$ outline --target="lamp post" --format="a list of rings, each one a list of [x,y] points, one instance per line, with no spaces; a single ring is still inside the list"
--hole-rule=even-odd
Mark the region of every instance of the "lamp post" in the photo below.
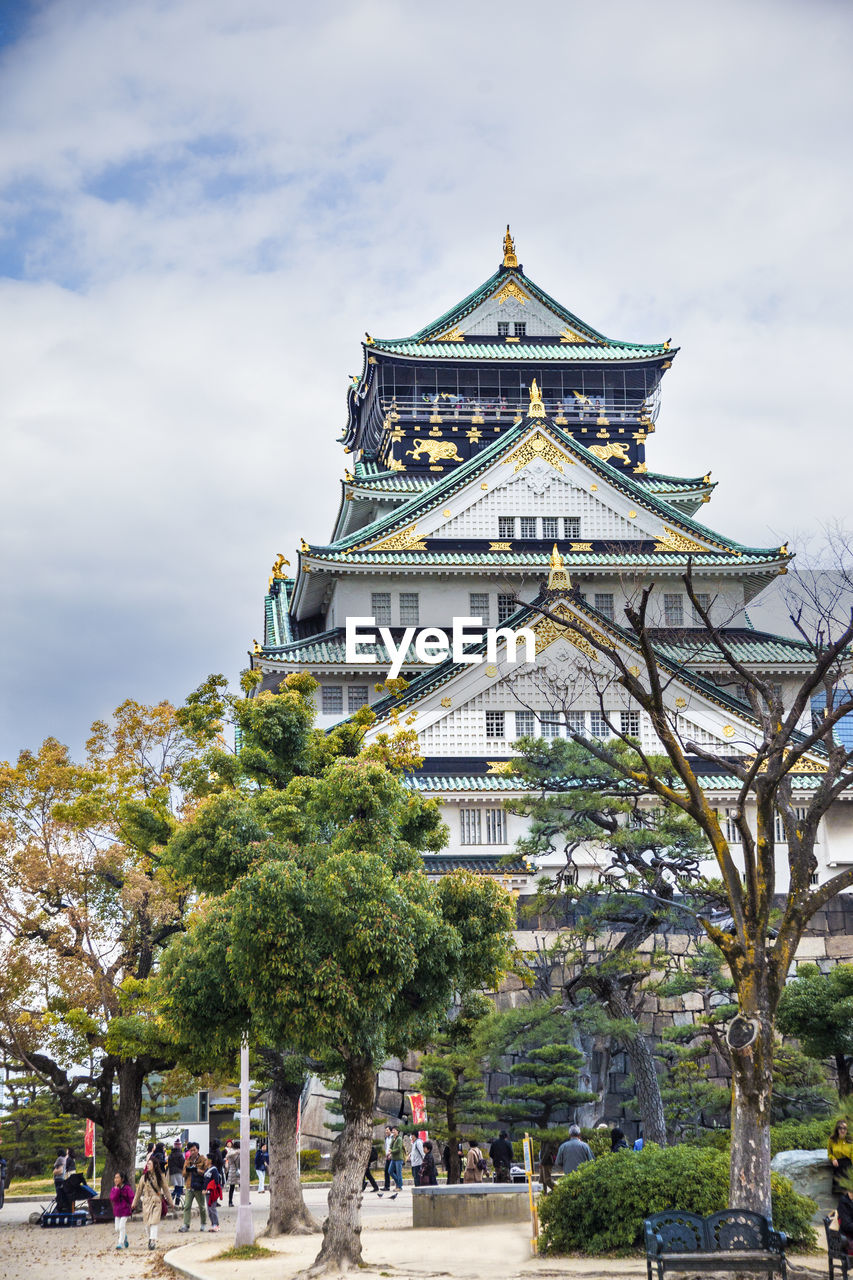
[[[253,1245],[255,1236],[250,1203],[250,1185],[251,1167],[249,1146],[250,1138],[249,1093],[249,1059],[248,1032],[242,1037],[240,1059],[240,1183],[239,1204],[237,1216],[235,1246]]]

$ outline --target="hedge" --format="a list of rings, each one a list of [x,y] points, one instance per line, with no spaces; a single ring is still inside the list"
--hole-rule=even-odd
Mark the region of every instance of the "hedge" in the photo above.
[[[642,1244],[642,1221],[651,1214],[674,1208],[706,1215],[725,1209],[728,1201],[728,1157],[724,1153],[683,1145],[662,1149],[650,1143],[639,1153],[624,1150],[584,1164],[574,1173],[559,1180],[553,1193],[539,1200],[539,1214],[543,1229],[540,1244],[542,1254],[626,1252]],[[811,1248],[816,1241],[810,1218],[817,1208],[812,1200],[795,1192],[788,1179],[772,1174],[772,1199],[774,1226],[786,1232],[792,1244]]]

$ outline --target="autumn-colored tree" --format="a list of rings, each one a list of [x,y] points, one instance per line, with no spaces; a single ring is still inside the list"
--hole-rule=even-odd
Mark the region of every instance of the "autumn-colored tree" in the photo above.
[[[0,764],[0,921],[3,927],[0,960],[0,1044],[9,1057],[51,1090],[63,1112],[93,1120],[100,1128],[106,1153],[103,1186],[110,1186],[115,1171],[133,1168],[145,1076],[173,1066],[174,1052],[168,1036],[144,1011],[148,985],[163,946],[182,928],[187,892],[159,857],[184,803],[187,778],[221,731],[221,680],[211,679],[197,692],[193,724],[185,724],[171,704],[122,703],[110,722],[95,722],[83,762],[75,763],[61,743],[48,738],[37,752],[23,751],[16,762]]]

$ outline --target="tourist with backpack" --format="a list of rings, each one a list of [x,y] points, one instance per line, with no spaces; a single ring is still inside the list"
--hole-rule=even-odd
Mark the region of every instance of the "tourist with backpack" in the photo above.
[[[476,1138],[472,1137],[468,1139],[469,1148],[467,1154],[463,1182],[468,1183],[481,1183],[488,1166],[482,1151],[479,1147]]]
[[[221,1173],[212,1161],[204,1173],[205,1181],[205,1189],[206,1201],[211,1224],[209,1228],[209,1232],[219,1232],[220,1228],[218,1212],[218,1204],[223,1198]]]

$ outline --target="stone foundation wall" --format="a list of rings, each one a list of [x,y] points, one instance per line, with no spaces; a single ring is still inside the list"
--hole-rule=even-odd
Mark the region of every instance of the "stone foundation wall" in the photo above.
[[[621,1126],[630,1141],[638,1135],[638,1119],[630,1086],[631,1065],[626,1053],[613,1046],[608,1037],[585,1038],[579,1046],[585,1052],[586,1064],[579,1077],[580,1087],[597,1093],[600,1099],[579,1109],[579,1121],[586,1126],[604,1121]],[[814,963],[826,973],[837,963],[853,963],[853,893],[836,898],[814,916],[797,952],[794,964]],[[711,996],[707,1007],[701,994],[691,993],[667,999],[648,994],[644,995],[639,1019],[642,1029],[659,1041],[668,1027],[693,1025],[716,1003],[724,1002],[724,997]],[[392,1121],[409,1114],[405,1094],[419,1090],[419,1053],[410,1053],[405,1060],[389,1059],[378,1074],[377,1111]],[[336,1095],[316,1079],[303,1114],[303,1146],[328,1151],[335,1134],[328,1126],[341,1118],[328,1111],[328,1102]],[[643,949],[650,953],[666,951],[674,956],[687,954],[696,939],[687,934],[669,934],[650,939]],[[499,1009],[521,1004],[526,998],[524,984],[511,975],[494,998]],[[728,1084],[728,1069],[723,1057],[711,1050],[705,1059],[707,1076],[713,1084]],[[510,1058],[503,1065],[505,1070],[489,1072],[486,1077],[489,1096],[496,1100],[500,1088],[510,1083]],[[516,936],[520,948],[533,951],[535,937],[542,938],[544,931],[519,930]],[[559,973],[555,969],[551,981],[559,982]]]

